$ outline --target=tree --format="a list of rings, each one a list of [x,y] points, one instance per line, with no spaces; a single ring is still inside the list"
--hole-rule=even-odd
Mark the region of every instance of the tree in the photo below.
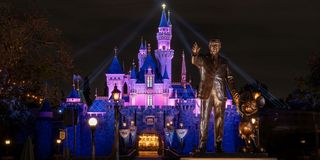
[[[297,88],[293,92],[289,94],[286,100],[290,105],[291,106],[298,109],[313,110],[320,110],[320,54],[313,54],[309,57],[308,66],[309,64],[310,73],[305,77],[299,77],[294,79],[297,83]]]
[[[320,91],[320,54],[315,54],[315,53],[310,56],[308,63],[310,70],[310,74],[307,76],[306,81],[307,84],[306,84],[311,91],[319,93]]]
[[[39,9],[35,8],[33,4],[26,0],[16,1],[10,1],[8,0],[0,4],[0,109],[0,115],[3,120],[13,115],[20,115],[21,111],[26,110],[27,106],[39,106],[46,96],[55,106],[60,102],[62,86],[70,76],[73,68],[72,59],[70,55],[68,46],[65,43],[60,30],[50,26],[47,18]]]

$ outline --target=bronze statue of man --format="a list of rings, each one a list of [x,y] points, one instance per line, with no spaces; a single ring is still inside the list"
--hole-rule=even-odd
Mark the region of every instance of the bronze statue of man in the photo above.
[[[212,108],[214,109],[214,126],[215,146],[216,152],[223,152],[222,147],[222,142],[224,125],[224,121],[225,103],[227,99],[226,92],[226,88],[229,88],[233,97],[233,98],[237,106],[239,99],[239,95],[234,88],[234,82],[226,60],[220,56],[221,43],[219,39],[214,39],[209,41],[209,54],[203,55],[199,54],[200,52],[200,47],[195,42],[192,49],[192,64],[196,65],[200,72],[201,79],[199,89],[198,96],[201,100],[200,117],[200,141],[199,148],[201,152],[205,152],[207,142],[209,121]]]

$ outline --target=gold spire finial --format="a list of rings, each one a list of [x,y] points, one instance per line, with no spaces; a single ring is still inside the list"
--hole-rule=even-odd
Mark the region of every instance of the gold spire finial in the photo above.
[[[116,46],[114,48],[114,52],[115,56],[117,56],[117,52],[118,50]]]
[[[147,47],[147,41],[146,40],[144,41],[145,45],[144,43],[145,47]]]
[[[75,90],[75,80],[73,78],[73,82],[72,85]]]
[[[152,44],[148,43],[148,53],[151,53],[151,45]]]
[[[79,77],[77,77],[77,91],[79,91],[80,90],[80,80]],[[79,76],[79,75],[78,75]]]
[[[162,5],[163,10],[165,10],[166,6],[166,4],[164,2]]]

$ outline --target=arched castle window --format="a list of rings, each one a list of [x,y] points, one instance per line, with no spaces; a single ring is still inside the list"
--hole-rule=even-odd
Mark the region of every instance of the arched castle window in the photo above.
[[[123,93],[125,96],[128,92],[128,87],[126,81],[123,87]]]

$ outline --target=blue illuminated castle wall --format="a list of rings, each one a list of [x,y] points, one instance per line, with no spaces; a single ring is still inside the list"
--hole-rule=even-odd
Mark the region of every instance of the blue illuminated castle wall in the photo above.
[[[197,97],[197,92],[186,79],[187,74],[184,54],[182,54],[181,71],[181,82],[172,82],[172,72],[171,65],[174,51],[171,47],[172,27],[169,17],[163,9],[156,37],[158,42],[158,46],[154,51],[154,57],[149,45],[142,41],[138,53],[138,66],[133,63],[129,73],[125,73],[119,62],[118,57],[115,55],[105,74],[107,89],[107,95],[103,96],[95,95],[95,99],[91,106],[87,106],[81,90],[74,87],[64,103],[61,104],[61,111],[71,109],[75,109],[79,116],[76,128],[76,143],[74,143],[74,127],[70,126],[66,127],[67,137],[63,142],[63,148],[69,148],[72,154],[74,153],[74,144],[76,144],[76,154],[80,156],[90,156],[91,152],[91,131],[87,122],[90,117],[97,117],[98,123],[95,134],[96,152],[96,156],[106,156],[111,154],[113,146],[114,136],[114,104],[111,93],[115,86],[121,91],[120,110],[120,128],[135,126],[137,130],[135,135],[130,134],[129,139],[126,145],[126,150],[133,148],[137,148],[137,143],[140,134],[147,133],[151,133],[159,136],[165,148],[171,148],[182,154],[186,155],[198,148],[199,134],[199,104],[200,100]],[[229,93],[226,105],[224,138],[223,141],[223,147],[226,152],[235,152],[239,144],[238,130],[239,116],[236,111],[236,107],[232,104],[232,100]],[[164,131],[167,126],[168,123],[174,129],[183,127],[189,130],[183,140],[183,144],[181,145],[176,132],[174,130],[171,146]],[[213,116],[212,114],[209,130],[208,147],[208,151],[214,151],[213,134]],[[124,140],[120,138],[121,152],[124,153]],[[47,123],[47,119],[39,119],[39,125]],[[45,151],[46,147],[40,147],[37,152]],[[38,131],[41,135],[41,126],[39,126],[40,130]],[[123,126],[124,122],[128,125]],[[39,142],[42,142],[40,137]]]

